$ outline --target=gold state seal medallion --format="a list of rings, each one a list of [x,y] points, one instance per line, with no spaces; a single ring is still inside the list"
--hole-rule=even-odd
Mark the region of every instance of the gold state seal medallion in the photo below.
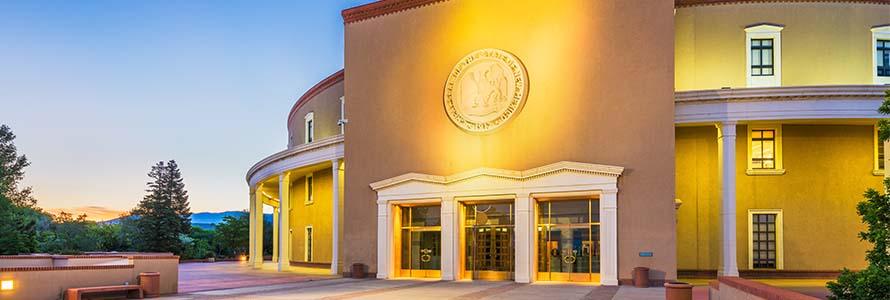
[[[455,125],[468,132],[475,133],[487,133],[495,130],[514,117],[522,108],[526,100],[528,88],[528,79],[526,70],[518,58],[503,50],[489,48],[475,51],[462,58],[455,66],[446,81],[444,92],[444,105],[448,116]]]

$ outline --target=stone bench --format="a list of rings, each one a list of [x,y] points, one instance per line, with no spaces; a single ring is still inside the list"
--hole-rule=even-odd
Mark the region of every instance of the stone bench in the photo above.
[[[142,289],[140,285],[121,285],[117,286],[103,286],[95,287],[73,288],[66,289],[65,298],[67,300],[81,300],[84,294],[109,293],[118,292],[122,292],[126,293],[127,298],[131,298],[131,296],[136,296],[138,300],[144,297]]]

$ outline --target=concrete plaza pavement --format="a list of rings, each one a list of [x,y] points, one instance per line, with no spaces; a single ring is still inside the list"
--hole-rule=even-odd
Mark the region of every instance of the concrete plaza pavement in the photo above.
[[[313,299],[330,300],[353,299],[383,300],[434,299],[472,300],[481,299],[509,299],[513,300],[536,299],[588,299],[593,300],[626,299],[647,300],[664,299],[664,288],[609,287],[586,284],[558,284],[546,283],[522,284],[506,281],[461,281],[352,279],[340,278],[334,279],[308,281],[238,288],[187,293],[163,297],[159,299],[174,300],[224,299],[283,299],[306,300]]]

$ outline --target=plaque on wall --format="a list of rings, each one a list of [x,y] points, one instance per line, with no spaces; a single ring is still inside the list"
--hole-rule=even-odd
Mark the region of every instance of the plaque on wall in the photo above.
[[[512,54],[502,50],[489,48],[475,51],[462,58],[455,66],[447,78],[444,90],[444,104],[447,115],[455,125],[467,132],[480,134],[492,132],[504,125],[518,114],[524,106],[528,90],[528,75],[520,60]]]

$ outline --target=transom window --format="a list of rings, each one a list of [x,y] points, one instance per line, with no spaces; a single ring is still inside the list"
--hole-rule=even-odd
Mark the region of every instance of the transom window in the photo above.
[[[752,256],[753,268],[776,269],[777,265],[777,214],[773,213],[756,213],[752,215],[751,231],[752,237]]]
[[[752,157],[751,166],[752,169],[776,169],[775,158],[776,135],[775,130],[767,129],[763,130],[751,130],[751,153]]]
[[[877,76],[882,77],[890,77],[890,40],[876,40],[876,60]]]
[[[772,76],[774,73],[773,57],[774,59],[773,39],[751,39],[751,76]]]

